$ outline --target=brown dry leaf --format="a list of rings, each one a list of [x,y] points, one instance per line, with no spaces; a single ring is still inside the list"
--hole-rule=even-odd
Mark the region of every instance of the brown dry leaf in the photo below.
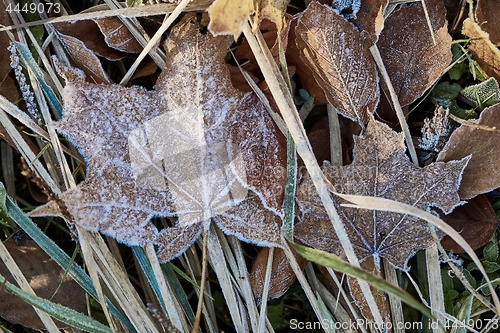
[[[288,64],[296,67],[296,73],[300,80],[302,86],[307,88],[307,92],[314,98],[315,105],[323,105],[328,103],[322,88],[319,86],[314,77],[313,72],[309,66],[301,59],[301,53],[295,42],[296,38],[295,29],[298,21],[298,17],[294,17],[290,22],[290,27],[288,39],[291,41],[288,45],[286,52],[286,57]]]
[[[351,295],[365,318],[371,321],[375,321],[371,310],[359,285],[358,279],[348,276],[347,280]],[[375,301],[385,324],[391,321],[391,315],[389,301],[387,295],[382,291],[370,285],[370,288],[375,299]],[[379,275],[384,278],[383,270],[381,271],[375,264],[374,257],[371,257],[360,264],[361,268],[373,275]]]
[[[423,9],[420,2],[405,6],[394,12],[385,22],[385,27],[380,36],[377,44],[392,84],[402,107],[411,103],[427,91],[440,76],[450,63],[452,59],[451,46],[452,39],[447,30],[446,9],[442,0],[426,0],[426,5],[432,25],[436,41],[434,45]],[[388,97],[388,91],[384,88]]]
[[[500,0],[477,0],[476,19],[479,25],[484,31],[488,33],[490,41],[494,44],[498,46],[500,45],[500,26],[497,22],[500,15]]]
[[[352,164],[340,167],[335,167],[326,162],[323,166],[323,172],[338,193],[381,197],[398,201],[412,205],[424,210],[432,206],[440,208],[448,213],[461,203],[457,192],[462,172],[469,158],[445,163],[435,163],[425,168],[416,167],[405,154],[405,147],[402,134],[394,132],[388,126],[372,119],[369,123],[363,137],[356,137],[355,144],[354,159]],[[357,256],[361,264],[373,256],[376,269],[380,272],[380,258],[386,258],[394,267],[406,269],[407,260],[418,250],[424,248],[432,243],[433,239],[428,229],[428,223],[415,217],[388,212],[355,209],[340,206],[343,200],[333,195],[333,200],[344,223],[352,242]],[[345,259],[345,254],[338,240],[325,210],[310,178],[307,174],[297,188],[297,200],[304,219],[295,226],[295,236],[304,243],[314,247],[337,255]]]
[[[83,313],[87,311],[85,292],[81,287],[68,276],[64,277],[65,273],[33,240],[22,240],[20,245],[17,245],[15,241],[11,239],[5,242],[4,244],[14,259],[28,281],[37,296],[47,299],[50,299],[59,286],[60,282],[64,278],[63,282],[52,300],[54,302]],[[45,327],[32,307],[19,298],[0,288],[0,316],[11,322],[39,330]],[[8,281],[17,285],[4,263],[0,261],[0,275],[4,276]],[[68,327],[68,325],[55,320],[56,325],[60,328]]]
[[[66,49],[77,66],[85,70],[86,73],[91,77],[94,82],[99,83],[105,83],[110,84],[111,82],[108,77],[102,66],[100,61],[96,55],[89,49],[85,45],[82,41],[74,37],[66,35],[59,33],[59,37]]]
[[[462,33],[471,38],[471,42],[468,47],[468,48],[474,59],[478,63],[486,78],[493,77],[498,81],[500,81],[500,50],[490,41],[487,33],[483,31],[479,25],[469,19],[466,19],[463,24]]]
[[[341,114],[358,122],[363,126],[368,120],[367,114],[373,112],[378,102],[379,96],[378,77],[375,69],[375,65],[365,40],[353,26],[331,8],[331,7],[312,1],[299,19],[295,32],[297,45],[301,53],[301,58],[312,70],[315,79],[323,90],[329,103],[333,105]]]
[[[214,36],[223,35],[233,35],[235,40],[240,36],[243,27],[247,22],[251,13],[256,13],[253,21],[256,28],[265,17],[276,23],[279,32],[281,32],[284,26],[284,14],[289,0],[243,0],[239,1],[225,0],[216,0],[207,10],[210,16],[210,22],[208,28]]]
[[[290,265],[287,257],[282,249],[276,247],[273,256],[272,270],[270,280],[268,296],[271,299],[280,297],[286,292],[296,279],[296,275]],[[267,264],[269,253],[269,248],[262,248],[254,259],[250,272],[250,283],[257,303],[262,302],[262,297]],[[299,255],[292,249],[296,259],[301,269],[304,269],[308,262],[308,261]]]
[[[499,223],[491,204],[485,195],[480,195],[470,200],[467,204],[457,207],[450,215],[442,215],[441,218],[447,223],[460,233],[467,242],[474,250],[482,247],[488,243],[495,233]],[[447,235],[441,241],[441,245],[448,251],[453,251],[459,253],[466,252],[460,246]]]
[[[262,78],[262,75],[259,66],[247,40],[245,38],[234,54],[236,60],[242,64],[242,68],[254,75]],[[261,32],[265,42],[269,48],[272,55],[277,63],[279,64],[279,51],[278,32],[276,24],[266,19],[262,21],[262,22],[259,28]],[[288,45],[288,36],[289,28],[287,25],[286,28],[279,36],[281,42],[284,49],[286,50]]]
[[[389,2],[388,0],[362,0],[360,8],[356,15],[356,17],[353,21],[360,31],[365,31],[372,44],[376,43],[381,32],[384,26],[384,21],[383,14],[386,7]]]
[[[82,42],[85,46],[87,48],[99,56],[101,56],[109,60],[120,60],[126,57],[124,53],[112,48],[107,45],[103,36],[97,24],[91,20],[79,20],[81,21],[65,22],[59,22],[53,23],[56,30],[61,34],[73,37]]]
[[[465,170],[462,179],[459,191],[460,198],[465,199],[470,199],[480,194],[485,193],[500,187],[500,165],[498,162],[500,158],[500,148],[498,144],[500,141],[500,133],[497,126],[500,122],[500,104],[498,104],[487,108],[482,111],[478,120],[473,120],[467,121],[459,128],[453,132],[446,145],[438,156],[437,161],[448,161],[462,158],[473,154]]]
[[[143,49],[139,43],[125,25],[121,22],[119,18],[115,17],[105,17],[107,18],[95,19],[93,20],[98,26],[101,32],[104,36],[104,40],[109,47],[116,49],[123,52],[132,53],[140,53]]]
[[[74,70],[64,69],[67,83],[64,92],[65,111],[62,120],[54,125],[79,148],[88,161],[87,176],[84,182],[64,193],[60,199],[75,222],[84,228],[98,230],[129,245],[143,245],[148,242],[159,244],[159,260],[166,261],[179,254],[194,242],[201,231],[202,222],[217,216],[222,229],[243,239],[262,245],[273,246],[281,244],[279,226],[266,214],[281,215],[281,200],[286,180],[286,154],[282,136],[263,106],[251,92],[245,96],[232,86],[224,61],[227,39],[200,33],[200,27],[190,16],[174,28],[166,44],[167,66],[158,79],[155,91],[147,91],[139,87],[126,88],[115,85],[98,85],[85,82],[83,73]],[[178,216],[177,226],[158,231],[151,221],[152,216]],[[60,209],[55,201],[33,211],[34,215],[61,215]]]

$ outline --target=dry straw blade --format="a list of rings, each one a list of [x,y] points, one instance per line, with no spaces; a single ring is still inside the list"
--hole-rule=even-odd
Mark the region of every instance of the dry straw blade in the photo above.
[[[474,251],[458,232],[446,223],[434,215],[410,205],[387,199],[374,197],[350,195],[335,193],[334,194],[354,204],[344,204],[343,206],[363,209],[370,209],[384,211],[389,211],[403,214],[407,214],[415,216],[428,222],[446,233],[458,244],[466,251],[483,275],[488,284],[495,306],[497,314],[500,314],[500,302],[488,276],[481,262]]]

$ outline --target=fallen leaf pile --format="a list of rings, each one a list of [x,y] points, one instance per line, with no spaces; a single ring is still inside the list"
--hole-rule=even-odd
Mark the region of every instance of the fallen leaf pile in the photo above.
[[[281,41],[293,78],[293,89],[298,85],[310,93],[317,105],[330,104],[341,116],[344,166],[334,166],[327,161],[321,164],[324,175],[338,193],[388,198],[439,214],[468,238],[480,229],[488,233],[476,246],[486,243],[497,226],[490,203],[481,195],[500,186],[498,131],[500,108],[497,104],[483,110],[479,120],[465,122],[451,136],[435,162],[421,169],[406,157],[404,136],[385,125],[396,118],[389,96],[393,88],[401,106],[408,106],[422,96],[444,75],[452,61],[451,42],[446,16],[446,8],[443,0],[425,0],[426,11],[421,2],[391,6],[388,0],[336,1],[326,4],[313,0],[306,9],[292,17],[285,15],[288,0],[253,0],[237,1],[217,0],[207,9],[210,19],[207,33],[194,15],[188,13],[171,30],[165,43],[166,65],[151,92],[137,86],[125,87],[112,84],[97,55],[115,61],[143,49],[117,19],[108,19],[55,24],[57,35],[76,65],[85,71],[58,65],[59,73],[65,78],[63,119],[51,125],[79,149],[87,164],[86,179],[79,185],[64,192],[61,197],[31,212],[32,216],[57,215],[90,230],[98,230],[128,245],[156,244],[161,262],[175,258],[192,245],[206,226],[213,220],[225,233],[263,247],[252,266],[251,278],[256,298],[261,299],[269,247],[276,247],[270,283],[270,296],[279,298],[296,279],[282,250],[283,240],[280,230],[286,181],[286,139],[270,116],[265,105],[225,60],[228,46],[239,36],[250,14],[256,31],[263,21],[275,25],[264,38],[276,59]],[[383,277],[382,258],[398,269],[407,270],[410,257],[434,243],[428,223],[412,216],[382,211],[361,210],[342,206],[345,201],[331,193],[332,200],[343,222],[361,267]],[[309,174],[301,169],[296,190],[297,216],[294,236],[298,242],[347,258]],[[500,80],[499,28],[490,22],[498,11],[493,4],[496,0],[479,0],[475,23],[472,18],[465,19],[462,32],[472,39],[468,49],[487,77]],[[263,90],[267,87],[247,41],[237,42],[236,61],[249,60],[245,67]],[[328,157],[329,135],[327,127],[315,124],[309,134],[314,151]],[[347,279],[353,297],[365,317],[370,318],[355,279]],[[465,226],[463,221],[469,219],[467,206],[453,210],[470,198],[472,211],[478,211],[476,227]],[[378,49],[391,83],[384,80],[373,56]],[[174,225],[158,229],[151,220],[156,217],[167,217]],[[388,301],[379,293],[377,300],[383,309]],[[327,119],[313,111],[305,124],[313,118]],[[85,28],[87,33],[70,28],[73,23]],[[448,140],[446,123],[445,134],[435,140]],[[457,245],[448,240],[448,246],[456,251]],[[384,19],[384,10],[394,10]],[[487,82],[497,90],[498,83]],[[239,91],[232,82],[244,87]]]

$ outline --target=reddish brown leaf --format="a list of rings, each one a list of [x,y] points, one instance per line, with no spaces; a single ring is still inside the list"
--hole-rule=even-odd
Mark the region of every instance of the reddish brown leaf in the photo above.
[[[477,3],[476,14],[476,19],[478,23],[483,30],[488,33],[490,41],[494,44],[498,46],[500,45],[500,25],[497,24],[498,17],[500,16],[500,0],[478,0]]]
[[[437,161],[449,161],[473,155],[464,172],[459,190],[459,194],[462,199],[471,199],[479,194],[488,192],[496,188],[500,187],[500,166],[498,162],[500,158],[500,148],[498,144],[500,137],[498,126],[500,122],[500,104],[482,110],[479,120],[471,120],[466,122],[458,129],[454,131],[446,145],[438,156]]]
[[[463,24],[462,33],[471,38],[471,42],[468,47],[468,50],[479,65],[484,74],[488,78],[493,77],[498,81],[500,81],[500,51],[489,39],[488,34],[483,31],[479,25],[469,19],[466,19]]]
[[[24,240],[19,246],[12,240],[8,240],[4,244],[25,276],[36,295],[80,312],[85,313],[87,309],[86,302],[85,291],[64,272],[33,240]],[[9,293],[4,289],[0,288],[0,316],[11,322],[36,329],[44,329],[45,327],[31,306],[19,298]],[[17,285],[4,263],[0,261],[0,275],[4,276],[8,281]],[[61,329],[69,326],[56,320],[55,323]],[[51,298],[57,289],[55,296]],[[62,279],[63,283],[59,286]]]
[[[457,207],[450,215],[442,215],[441,218],[461,234],[461,235],[473,249],[478,249],[485,245],[493,236],[499,223],[498,219],[490,203],[485,195],[480,195],[470,200],[467,204]],[[446,250],[461,253],[466,251],[448,236],[446,236],[442,239],[441,244]]]
[[[388,0],[362,0],[360,8],[356,15],[354,22],[360,31],[366,32],[369,39],[371,43],[375,44],[384,26],[384,21],[383,14],[386,7],[389,2]]]
[[[420,2],[405,6],[396,11],[386,20],[384,29],[377,44],[401,106],[408,105],[424,94],[441,75],[450,63],[452,59],[450,43],[452,39],[448,32],[445,16],[446,10],[442,0],[426,0],[426,5],[433,28],[436,44],[432,40],[423,8]],[[385,95],[389,95],[387,89]]]
[[[242,239],[266,246],[280,246],[281,239],[275,219],[280,215],[285,181],[285,152],[284,140],[262,105],[252,93],[244,95],[231,85],[228,71],[225,65],[226,38],[200,33],[200,27],[190,16],[173,29],[166,44],[167,66],[158,79],[155,91],[149,92],[137,87],[127,88],[114,85],[98,85],[85,82],[83,73],[67,69],[63,71],[67,82],[63,95],[65,108],[63,119],[54,126],[79,148],[88,161],[87,177],[84,182],[64,193],[60,199],[75,222],[84,228],[98,230],[129,245],[143,245],[149,241],[160,245],[159,257],[163,262],[178,255],[194,242],[201,230],[203,222],[216,217],[223,230]],[[178,223],[173,227],[158,231],[151,221],[152,216],[178,216]],[[38,215],[61,214],[58,203],[51,202],[31,213]]]
[[[323,165],[324,174],[339,193],[382,197],[413,205],[424,210],[432,206],[441,208],[447,213],[461,203],[457,193],[461,174],[468,160],[467,158],[446,163],[435,163],[425,168],[418,168],[406,157],[402,134],[396,133],[381,123],[371,119],[363,137],[356,138],[353,164],[341,167],[334,167],[327,163]],[[380,258],[384,257],[395,267],[406,269],[407,260],[418,250],[424,248],[434,241],[428,229],[428,223],[417,218],[389,212],[362,210],[340,206],[342,200],[337,197],[332,197],[361,264],[373,256],[376,267],[380,268]],[[295,237],[309,245],[345,258],[344,250],[339,243],[330,221],[310,178],[307,174],[297,188],[297,201],[303,215],[303,221],[295,226]]]
[[[307,133],[307,136],[311,145],[314,154],[319,164],[326,160],[330,160],[330,147],[329,128],[319,128]]]
[[[299,19],[296,29],[296,43],[300,51],[302,60],[311,68],[315,79],[323,90],[329,103],[333,105],[342,115],[358,122],[363,126],[368,120],[368,114],[373,112],[378,102],[379,96],[378,79],[373,59],[368,49],[367,42],[353,26],[335,12],[332,8],[313,1],[307,8]]]
[[[268,298],[280,298],[285,292],[286,292],[296,279],[296,275],[292,269],[286,256],[282,249],[276,248],[273,256],[272,271],[270,279]],[[250,273],[250,283],[257,302],[260,303],[262,299],[263,290],[269,252],[269,248],[262,248],[253,261]],[[301,269],[304,269],[308,262],[308,261],[300,256],[292,249],[296,259]]]

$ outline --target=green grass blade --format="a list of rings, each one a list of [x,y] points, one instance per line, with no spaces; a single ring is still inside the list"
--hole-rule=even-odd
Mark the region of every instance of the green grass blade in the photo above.
[[[420,311],[429,318],[433,318],[428,308],[419,302],[408,293],[400,288],[359,268],[355,267],[339,258],[338,256],[319,250],[293,243],[290,243],[293,248],[302,256],[310,261],[326,267],[332,268],[336,271],[349,275],[356,278],[364,280],[371,285],[384,292],[400,299],[405,303],[414,308]]]
[[[82,314],[74,310],[68,308],[61,305],[28,293],[8,282],[4,277],[0,275],[0,284],[8,291],[17,296],[27,303],[38,308],[43,311],[62,322],[63,322],[71,326],[87,332],[98,333],[112,333],[111,329],[105,325],[92,318]]]
[[[284,216],[282,228],[282,233],[285,238],[290,241],[293,241],[293,229],[295,214],[295,198],[296,186],[297,164],[297,157],[295,144],[290,132],[287,132],[287,182],[285,187],[284,200],[283,202]]]
[[[177,268],[173,264],[169,262],[161,265],[163,273],[165,274],[166,280],[170,283],[171,287],[184,310],[190,322],[194,322],[195,315],[190,305],[186,294],[175,273],[173,267]],[[187,277],[188,282],[192,284],[196,287],[199,288],[193,280],[189,278],[186,274],[183,274],[184,277]],[[204,294],[207,295],[207,293]]]
[[[159,285],[157,280],[154,274],[153,268],[143,248],[138,246],[133,246],[132,249],[137,260],[143,272],[147,279],[149,284],[152,289],[164,312],[168,317],[168,314],[163,297],[162,297]]]

